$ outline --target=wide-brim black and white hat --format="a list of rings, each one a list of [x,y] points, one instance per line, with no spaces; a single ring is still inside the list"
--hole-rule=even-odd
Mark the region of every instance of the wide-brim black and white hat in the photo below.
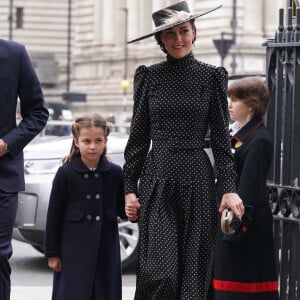
[[[194,19],[207,14],[216,10],[223,6],[221,5],[205,11],[195,13],[191,13],[191,12],[186,1],[182,1],[157,11],[152,14],[152,18],[156,29],[152,32],[127,42],[132,43],[152,36],[159,32],[180,24]]]

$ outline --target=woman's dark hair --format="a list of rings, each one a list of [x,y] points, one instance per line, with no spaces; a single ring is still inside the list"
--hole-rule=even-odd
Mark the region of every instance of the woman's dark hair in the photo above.
[[[94,114],[85,115],[81,117],[78,117],[72,125],[71,132],[72,130],[73,139],[69,155],[68,155],[63,159],[63,163],[71,161],[73,157],[79,154],[80,154],[79,150],[75,144],[75,139],[79,137],[81,128],[90,128],[97,127],[102,128],[104,132],[104,136],[106,137],[108,136],[110,132],[110,128],[103,117],[96,113],[92,113]],[[103,151],[102,155],[106,155],[106,146]]]
[[[258,117],[262,118],[265,114],[268,108],[270,99],[269,92],[267,87],[264,83],[262,79],[258,77],[248,77],[235,81],[229,85],[227,92],[228,97],[234,97],[243,102],[247,105],[252,108],[254,113],[254,117]]]
[[[164,45],[161,40],[161,35],[162,31],[157,33],[156,33],[154,37],[155,37],[156,40],[158,45],[159,45],[161,49],[164,53],[168,54],[167,50],[166,50]],[[192,20],[188,21],[191,23],[192,29],[195,33],[195,36],[193,42],[194,43],[196,39],[196,28],[195,23],[193,18]]]

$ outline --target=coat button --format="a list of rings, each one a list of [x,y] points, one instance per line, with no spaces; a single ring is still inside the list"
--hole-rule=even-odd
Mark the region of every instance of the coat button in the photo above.
[[[94,175],[95,178],[98,178],[99,176],[98,172],[97,174],[96,172]]]
[[[100,199],[100,194],[96,194],[95,197],[96,199]]]
[[[87,194],[86,197],[86,199],[89,199],[87,200],[91,199],[91,195]]]
[[[88,177],[89,179],[89,174],[86,173],[82,176],[87,179]]]
[[[88,215],[86,216],[87,220],[92,220],[92,216],[90,215]]]
[[[100,221],[100,216],[96,216],[95,219],[96,221]]]

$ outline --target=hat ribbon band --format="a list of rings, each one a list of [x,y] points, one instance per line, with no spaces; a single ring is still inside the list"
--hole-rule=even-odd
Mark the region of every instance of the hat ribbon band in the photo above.
[[[176,24],[176,23],[189,19],[192,14],[184,11],[178,11],[168,10],[168,14],[170,15],[163,20],[163,24],[156,27],[156,30],[158,30],[168,25]]]

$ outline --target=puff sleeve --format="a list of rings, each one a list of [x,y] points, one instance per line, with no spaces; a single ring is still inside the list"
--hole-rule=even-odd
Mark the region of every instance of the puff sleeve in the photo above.
[[[211,144],[216,166],[217,176],[218,181],[221,188],[221,195],[228,192],[236,192],[236,174],[233,154],[231,152],[229,140],[229,125],[228,118],[229,120],[227,94],[227,83],[228,79],[227,72],[223,67],[215,68],[215,83],[216,85],[212,102],[211,101],[210,114]]]
[[[145,66],[141,66],[137,68],[134,77],[133,92],[134,94],[133,99],[134,101],[133,114],[128,142],[126,146],[124,155],[125,157],[125,162],[123,170],[124,178],[124,185],[125,193],[137,193],[137,184],[142,171],[146,156],[149,150],[150,142],[150,122],[148,101],[149,69]]]

